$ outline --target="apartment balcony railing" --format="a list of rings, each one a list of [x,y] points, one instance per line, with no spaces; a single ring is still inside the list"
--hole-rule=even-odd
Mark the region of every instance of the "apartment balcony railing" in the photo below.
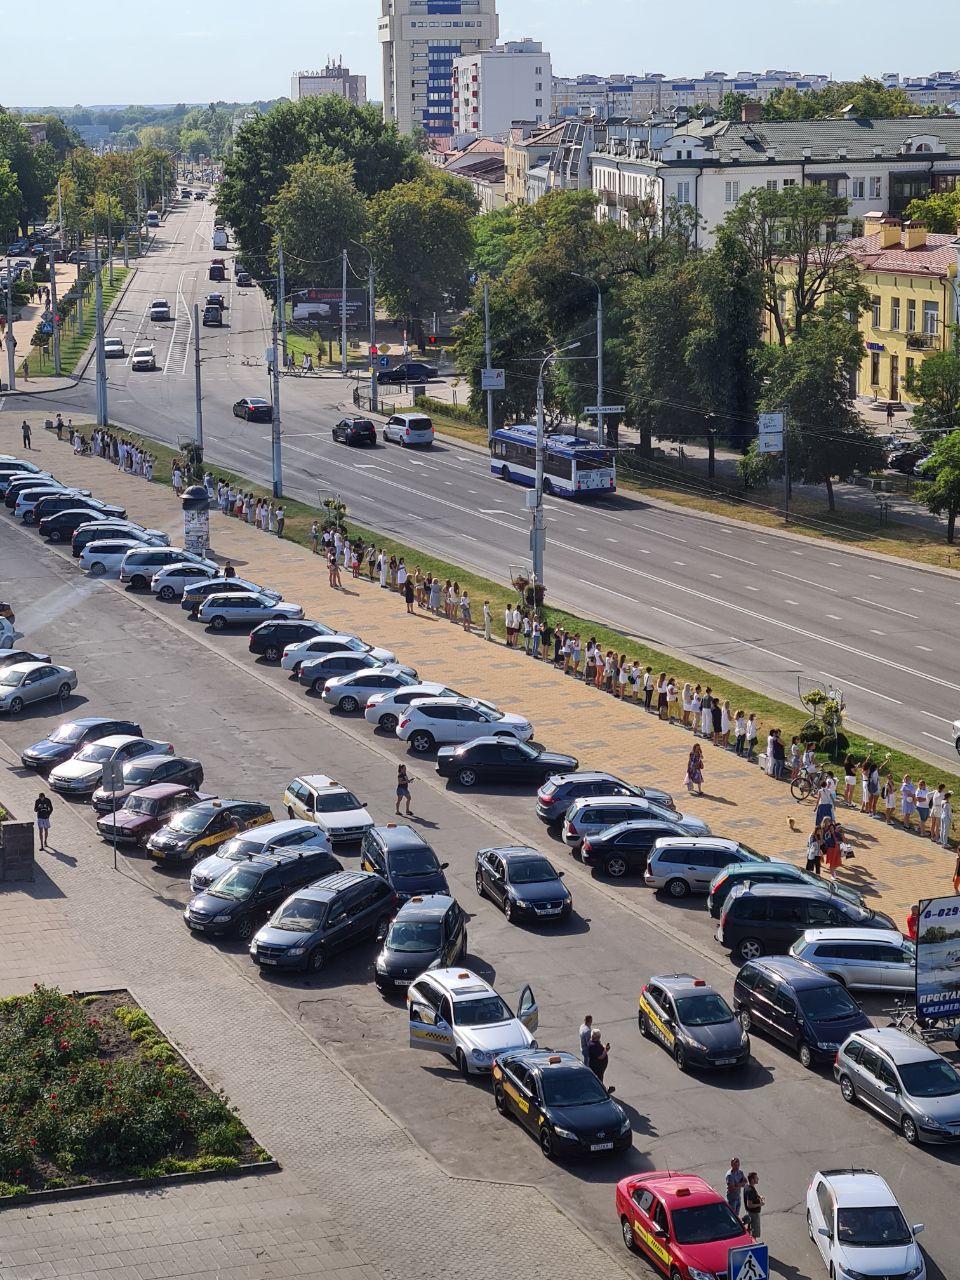
[[[941,348],[941,341],[939,335],[915,333],[908,333],[906,336],[906,344],[908,348],[915,350],[936,350]]]

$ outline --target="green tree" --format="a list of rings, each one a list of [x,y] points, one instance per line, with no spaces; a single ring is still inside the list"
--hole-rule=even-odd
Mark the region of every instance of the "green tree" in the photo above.
[[[945,435],[960,430],[960,355],[955,351],[945,351],[928,356],[908,371],[904,378],[904,387],[917,402],[912,415],[912,424],[927,444],[932,444]]]
[[[516,213],[521,206],[510,205],[478,216],[474,224],[474,239],[473,266],[477,274],[493,279],[501,277],[506,271],[517,249],[518,218]]]
[[[752,105],[757,104],[757,100],[742,92],[727,92],[722,97],[719,110],[719,115],[722,120],[740,121],[742,114],[742,108],[746,105]]]
[[[490,286],[491,346],[491,365],[505,370],[505,391],[494,396],[494,420],[497,427],[506,423],[532,420],[536,402],[536,363],[550,347],[550,340],[530,295],[528,277],[521,272],[510,277],[492,281]],[[478,413],[485,413],[486,396],[481,390],[480,370],[486,365],[484,338],[484,317],[481,299],[477,296],[454,333],[454,352],[457,368],[469,378],[471,408]],[[550,404],[550,384],[546,385],[545,391]]]
[[[0,108],[0,160],[6,160],[15,176],[20,195],[20,203],[17,220],[23,234],[27,233],[31,219],[41,216],[46,207],[48,197],[55,184],[57,170],[56,157],[53,147],[46,143],[33,147],[29,133],[12,114]]]
[[[911,101],[900,87],[888,88],[877,80],[866,77],[858,82],[840,82],[829,84],[818,90],[799,91],[793,88],[776,89],[764,105],[763,118],[770,121],[796,121],[836,117],[846,114],[865,119],[897,118],[901,117],[937,114],[937,109],[921,107]]]
[[[933,233],[955,235],[960,224],[960,188],[950,192],[933,192],[927,198],[912,200],[906,210],[906,217],[922,223]]]
[[[341,251],[362,238],[367,226],[366,202],[354,185],[352,166],[348,163],[326,164],[314,155],[288,169],[289,177],[264,213],[274,231],[276,243],[283,243],[287,279],[290,284],[328,285],[341,280]]]
[[[0,239],[4,244],[10,241],[16,233],[21,203],[21,194],[16,177],[7,159],[0,159]]]
[[[462,305],[469,292],[468,273],[472,247],[472,215],[463,203],[442,194],[435,183],[419,180],[398,184],[374,197],[370,204],[370,223],[368,243],[376,264],[378,289],[385,303],[398,317],[402,317],[419,344],[422,340],[424,326],[434,311]]]
[[[57,164],[63,164],[70,152],[83,145],[82,140],[76,130],[66,124],[58,114],[48,113],[39,117],[45,127],[47,143],[53,148]]]
[[[930,457],[923,467],[923,478],[916,488],[916,497],[935,515],[947,515],[947,543],[954,544],[957,517],[960,512],[960,430],[956,430],[939,439],[934,445]]]
[[[212,155],[212,143],[210,135],[203,128],[194,128],[181,131],[179,141],[181,150],[187,154],[193,160],[197,160],[201,155],[208,156]]]

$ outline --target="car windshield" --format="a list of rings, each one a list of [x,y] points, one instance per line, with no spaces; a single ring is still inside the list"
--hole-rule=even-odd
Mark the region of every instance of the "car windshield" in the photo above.
[[[735,1238],[743,1234],[743,1226],[724,1200],[673,1211],[672,1220],[677,1244],[695,1245]]]
[[[606,1100],[608,1096],[606,1090],[591,1070],[561,1067],[546,1070],[540,1075],[544,1102],[547,1106],[566,1107],[593,1105]]]
[[[557,880],[558,875],[554,867],[544,858],[521,859],[515,864],[508,864],[509,880],[515,884],[534,883]]]
[[[208,811],[187,809],[170,820],[169,826],[171,830],[190,834],[200,832],[209,824],[212,814]]]
[[[231,867],[208,891],[215,896],[237,900],[246,899],[251,895],[259,884],[261,879],[261,872],[251,867]]]
[[[953,1065],[946,1060],[940,1057],[897,1066],[903,1087],[908,1094],[914,1097],[945,1097],[960,1094],[960,1074]]]
[[[386,949],[402,952],[434,952],[439,949],[442,939],[441,927],[439,921],[399,921],[392,924],[385,942]]]
[[[908,1245],[912,1242],[912,1235],[900,1210],[896,1205],[882,1205],[884,1206],[840,1208],[837,1215],[837,1239],[845,1245],[859,1247],[887,1247]]]
[[[133,794],[125,802],[124,809],[129,812],[146,815],[155,815],[158,810],[158,801],[153,798]]]
[[[222,848],[217,851],[217,856],[236,862],[246,859],[250,854],[257,854],[264,850],[266,841],[262,837],[252,836],[237,836],[228,841]]]
[[[156,766],[152,765],[146,765],[138,762],[124,767],[124,783],[130,785],[145,784],[151,779]]]
[[[282,904],[270,919],[269,924],[271,928],[300,932],[312,932],[324,918],[327,908],[326,902],[308,898],[293,897]]]
[[[347,791],[343,792],[337,792],[327,795],[317,795],[315,801],[315,813],[329,813],[353,810],[362,807],[359,801],[352,792]]]
[[[0,674],[0,684],[7,686],[15,686],[20,684],[24,678],[24,673],[13,670],[9,670]]]
[[[496,992],[489,995],[457,1001],[453,1006],[454,1023],[459,1026],[486,1026],[511,1021],[514,1016]]]
[[[716,992],[705,992],[702,994],[677,997],[676,1003],[679,1022],[686,1026],[701,1026],[716,1025],[732,1021],[733,1013],[726,1001]]]
[[[835,984],[831,986],[812,987],[799,989],[796,993],[802,1012],[813,1022],[836,1022],[845,1021],[858,1015],[859,1007],[843,986]]]
[[[50,736],[49,741],[60,744],[73,744],[80,740],[84,733],[84,726],[69,723],[59,726]]]
[[[105,744],[91,743],[83,747],[76,757],[77,761],[100,763],[112,759],[116,748]]]
[[[392,875],[398,878],[410,877],[433,873],[439,870],[439,864],[435,854],[428,848],[422,849],[403,849],[389,853],[389,868]]]

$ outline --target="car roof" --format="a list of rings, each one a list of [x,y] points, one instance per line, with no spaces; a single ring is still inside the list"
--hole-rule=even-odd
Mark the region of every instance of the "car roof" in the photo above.
[[[454,1002],[482,995],[497,994],[494,987],[476,974],[462,967],[429,970],[427,976],[445,991]]]
[[[823,972],[810,962],[791,956],[771,956],[749,961],[749,965],[760,970],[764,970],[785,981],[795,988],[808,987],[820,987],[835,984],[836,980]]]
[[[811,943],[823,940],[830,941],[851,941],[875,943],[895,943],[900,946],[905,940],[897,930],[884,930],[873,928],[859,928],[855,927],[845,928],[833,927],[809,929],[804,932],[803,941]]]
[[[456,901],[452,896],[445,894],[432,894],[430,895],[416,895],[403,904],[394,918],[396,920],[402,915],[404,919],[417,920],[432,920],[444,915]]]
[[[287,834],[293,831],[307,828],[312,831],[317,829],[315,824],[299,819],[282,819],[258,826],[247,831],[238,833],[242,838],[250,838],[263,839],[265,843],[278,836]],[[223,802],[228,804],[237,802]]]
[[[119,747],[129,743],[143,741],[143,737],[139,735],[121,734],[113,734],[97,740],[97,745],[102,745],[106,744],[112,747]]]
[[[136,758],[129,763],[134,763],[138,766],[145,765],[154,765],[162,763],[167,763],[173,760],[186,759],[186,757],[172,756],[159,751],[157,752],[150,752]]]
[[[787,898],[798,895],[806,897],[819,898],[828,898],[832,896],[828,887],[800,882],[785,884],[773,882],[739,885],[732,892],[740,896],[751,894],[761,897],[782,897]]]
[[[115,723],[119,719],[124,719],[121,717],[92,716],[88,717],[78,717],[62,722],[63,725],[70,724],[84,726],[95,726],[103,724]]]
[[[737,840],[712,836],[674,836],[663,837],[657,841],[651,856],[660,850],[680,847],[684,848],[718,850],[722,852],[739,850],[741,846]]]
[[[389,824],[374,827],[367,833],[381,840],[386,852],[391,852],[404,848],[425,846],[427,843],[419,832],[405,824]]]
[[[545,855],[535,848],[528,846],[494,846],[480,850],[479,853],[494,853],[504,858],[508,861],[521,859],[527,857],[533,857],[544,859]]]
[[[696,991],[700,993],[716,993],[714,988],[704,980],[687,973],[673,973],[675,974],[656,975],[650,976],[649,982],[655,982],[671,993],[690,992]]]
[[[895,1028],[872,1028],[854,1033],[860,1038],[884,1051],[898,1064],[928,1061],[941,1056],[929,1046],[915,1038]]]
[[[38,661],[24,661],[18,663],[9,665],[6,669],[5,674],[9,674],[13,672],[24,674],[36,669],[50,665],[49,663]]]
[[[638,819],[617,823],[605,828],[598,832],[590,834],[589,838],[592,844],[612,837],[621,833],[625,830],[652,830],[667,826],[674,827],[679,824],[665,818],[656,817],[648,819]]]
[[[592,781],[608,781],[615,782],[620,785],[633,786],[617,776],[604,771],[584,770],[578,770],[570,773],[559,773],[551,776],[550,781],[555,785]]]
[[[842,1208],[863,1207],[875,1207],[885,1205],[897,1206],[897,1201],[885,1179],[873,1170],[856,1168],[817,1171],[819,1176],[828,1182],[835,1193],[838,1205]]]
[[[350,869],[332,873],[306,886],[295,891],[295,896],[320,901],[328,901],[338,892],[355,884],[371,880],[383,881],[378,874],[355,869]]]
[[[699,1175],[668,1171],[655,1171],[638,1176],[634,1185],[648,1187],[658,1195],[670,1209],[682,1209],[699,1204],[720,1202],[724,1197]]]
[[[193,788],[184,784],[161,782],[138,789],[135,794],[152,798],[161,798],[170,795],[193,791]]]
[[[606,807],[614,807],[624,804],[635,806],[642,810],[650,804],[651,800],[647,797],[631,795],[623,796],[609,796],[581,797],[574,801],[571,810],[575,807],[585,808],[593,806]]]
[[[190,808],[195,811],[199,810],[208,811],[211,816],[223,809],[229,810],[232,807],[238,804],[242,804],[261,803],[256,801],[243,800],[239,799],[226,799],[212,798],[199,802]],[[264,809],[270,806],[263,805]]]
[[[542,1070],[550,1070],[558,1067],[571,1068],[590,1071],[590,1069],[580,1058],[569,1052],[547,1048],[522,1047],[508,1050],[501,1056],[507,1057],[527,1067]]]
[[[327,775],[321,774],[309,774],[307,775],[299,775],[293,780],[301,782],[317,790],[345,792],[350,789],[343,784],[338,782]]]

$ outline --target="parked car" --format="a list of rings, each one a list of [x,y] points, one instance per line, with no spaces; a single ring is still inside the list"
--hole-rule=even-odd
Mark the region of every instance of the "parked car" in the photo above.
[[[74,755],[87,743],[115,735],[142,737],[142,731],[138,722],[99,716],[95,717],[80,717],[62,722],[49,736],[25,748],[20,757],[24,767],[44,771],[63,763]]]
[[[571,773],[559,773],[547,779],[540,788],[537,795],[536,811],[539,818],[549,825],[561,823],[572,803],[577,799],[604,796],[636,796],[650,799],[667,808],[676,809],[671,793],[650,787],[643,787],[628,783],[614,775],[598,771],[579,770]]]
[[[727,1276],[729,1250],[754,1244],[753,1239],[724,1197],[698,1175],[672,1170],[652,1170],[622,1178],[616,1187],[616,1209],[625,1246],[631,1253],[640,1254],[654,1269],[670,1276],[670,1280],[704,1280]]]
[[[415,699],[425,697],[449,697],[458,698],[467,696],[438,682],[421,682],[399,686],[394,689],[373,691],[369,693],[365,706],[364,719],[387,734],[394,734],[398,723],[406,707]]]
[[[115,761],[121,763],[152,753],[174,754],[174,745],[143,738],[138,735],[112,734],[87,743],[69,759],[55,767],[49,774],[49,782],[55,791],[68,796],[89,797],[102,784],[102,764]]]
[[[684,1072],[691,1067],[718,1068],[745,1066],[751,1057],[749,1037],[723,996],[703,979],[684,973],[651,976],[644,985],[639,996],[638,1027],[643,1038],[656,1040],[670,1053],[679,1069]]]
[[[86,545],[79,556],[78,567],[83,572],[87,572],[94,577],[101,577],[111,573],[118,573],[125,557],[129,551],[145,546],[143,542],[124,537],[110,538],[106,537],[101,540],[93,541]]]
[[[610,827],[641,819],[650,819],[666,821],[676,825],[676,834],[694,837],[710,836],[709,826],[698,817],[661,806],[644,797],[598,797],[578,799],[572,803],[565,818],[562,830],[562,839],[567,846],[576,851],[586,838],[598,835]]]
[[[335,630],[321,623],[310,620],[273,620],[259,624],[251,631],[249,639],[249,651],[262,657],[268,662],[276,662],[280,661],[284,648],[290,644],[318,635],[329,635]]]
[[[438,749],[436,768],[439,776],[455,779],[461,787],[471,787],[483,782],[495,782],[523,785],[534,784],[558,770],[576,769],[578,762],[575,757],[564,755],[508,737],[483,736],[461,746],[445,746]]]
[[[396,735],[401,741],[408,742],[413,751],[421,755],[440,745],[467,742],[479,737],[507,735],[525,742],[533,737],[533,726],[525,717],[492,709],[488,704],[471,699],[427,698],[412,702],[396,728]]]
[[[13,715],[19,714],[26,705],[57,697],[63,704],[78,684],[76,672],[68,667],[42,662],[24,662],[10,665],[0,670],[0,711]]]
[[[126,509],[119,505],[103,503],[86,494],[80,493],[74,494],[67,492],[48,495],[39,500],[33,508],[33,523],[39,526],[45,520],[61,511],[87,509],[87,519],[106,519],[113,518],[122,519],[126,517]]]
[[[134,589],[147,590],[154,575],[163,568],[173,564],[185,563],[204,564],[210,563],[203,557],[179,547],[137,547],[130,550],[124,557],[120,565],[120,581],[128,584]]]
[[[915,987],[916,975],[916,946],[897,930],[831,928],[827,929],[808,929],[790,948],[789,955],[808,961],[848,988],[912,993]]]
[[[331,955],[365,940],[383,937],[396,905],[389,886],[378,876],[352,870],[333,873],[297,890],[284,901],[252,940],[249,948],[251,957],[258,965],[281,969],[299,969],[317,973]]]
[[[488,1073],[499,1056],[509,1050],[538,1047],[533,1035],[538,1025],[538,1007],[531,987],[527,984],[521,991],[515,1013],[490,983],[468,969],[438,968],[421,975],[407,990],[410,1048],[442,1054],[453,1060],[463,1076]]]
[[[841,927],[856,927],[891,930],[897,928],[890,917],[850,902],[822,886],[768,883],[753,885],[741,884],[731,892],[724,905],[716,932],[716,939],[740,961],[752,960],[766,953],[783,954],[808,928]]]
[[[358,842],[374,825],[373,820],[365,807],[348,788],[324,774],[305,774],[291,780],[284,792],[283,801],[290,819],[297,817],[316,824],[326,835],[332,844]]]
[[[85,546],[94,541],[109,538],[129,539],[132,545],[138,543],[145,546],[168,546],[170,542],[169,535],[158,529],[145,528],[137,523],[128,520],[106,519],[95,519],[78,527],[74,533],[71,542],[72,555],[78,559]]]
[[[233,404],[233,415],[242,418],[246,421],[272,422],[272,407],[271,402],[259,397],[244,397]]]
[[[572,895],[562,881],[564,873],[556,870],[551,862],[537,850],[529,847],[498,847],[478,850],[475,860],[475,880],[478,896],[488,897],[500,908],[510,923],[554,921],[565,923],[572,915]]]
[[[685,834],[677,821],[648,818],[621,823],[584,838],[580,848],[580,859],[586,865],[602,871],[612,878],[621,878],[629,874],[642,874],[645,870],[650,850],[659,838]]]
[[[200,606],[197,615],[199,621],[208,625],[215,631],[237,626],[254,626],[268,619],[276,621],[281,619],[302,620],[304,611],[301,606],[253,593],[223,593],[207,597]]]
[[[162,567],[151,579],[151,590],[160,600],[171,601],[181,596],[187,587],[201,580],[209,580],[221,574],[221,566],[212,561],[207,562],[185,562],[175,563]]]
[[[38,662],[47,663],[51,661],[50,655],[40,652],[10,648],[0,648],[0,671],[6,668],[17,664]]]
[[[754,867],[768,861],[765,856],[737,841],[708,836],[694,838],[672,837],[659,840],[651,851],[644,876],[646,887],[665,892],[670,898],[681,899],[692,893],[707,893],[718,869],[741,864]]]
[[[166,862],[176,863],[188,862],[199,856],[205,856],[239,832],[273,822],[273,815],[269,805],[257,801],[210,798],[179,812],[169,822],[150,837],[146,847],[151,857]]]
[[[380,667],[367,668],[348,674],[330,677],[323,686],[322,698],[330,707],[351,715],[365,705],[370,696],[383,692],[389,692],[418,683],[418,677],[409,673],[409,669],[391,664]]]
[[[316,863],[316,875],[326,874],[341,869],[341,865],[332,855],[330,843],[323,829],[311,822],[285,819],[261,824],[234,835],[196,863],[191,872],[190,885],[193,892],[197,893],[209,887],[234,865],[248,861],[253,857],[278,849],[327,854],[329,858]]]
[[[712,918],[719,919],[722,913],[723,904],[734,887],[748,881],[752,884],[768,883],[803,884],[827,888],[832,892],[858,905],[863,905],[863,900],[855,890],[839,883],[828,882],[794,864],[771,859],[763,862],[729,864],[716,874],[708,892],[708,911]]]
[[[210,579],[195,581],[185,587],[181,600],[181,607],[195,616],[203,600],[212,595],[235,592],[240,593],[250,593],[276,600],[282,599],[281,593],[264,587],[250,581],[237,577],[226,578],[218,576]]]
[[[371,827],[364,833],[361,844],[361,866],[364,870],[377,873],[390,885],[398,902],[406,902],[411,896],[450,892],[444,872],[449,863],[439,861],[435,852],[417,831],[406,825],[389,824],[383,827]]]
[[[896,1127],[909,1144],[926,1143],[934,1144],[960,1142],[960,1073],[953,1064],[920,1040],[894,1028],[868,1027],[855,1032],[840,1045],[834,1067],[834,1074],[844,1099],[851,1104],[859,1102]]]
[[[251,276],[247,271],[241,270],[237,270],[236,275],[236,284],[238,288],[249,288],[254,284]],[[203,199],[202,193],[197,193],[195,199]]]
[[[383,995],[394,995],[405,991],[416,977],[432,968],[443,968],[464,962],[468,946],[466,913],[449,894],[415,895],[400,907],[390,924],[375,964],[375,982]]]
[[[127,795],[114,815],[111,807],[98,819],[97,828],[103,840],[141,845],[179,810],[199,802],[202,795],[192,787],[173,783],[156,783],[136,790]]]
[[[54,544],[70,542],[76,529],[90,522],[91,510],[90,506],[78,506],[76,507],[67,507],[59,511],[44,515],[37,524],[39,535]]]
[[[148,754],[126,761],[123,766],[121,786],[114,791],[101,787],[95,790],[91,798],[94,809],[101,814],[113,808],[115,802],[118,808],[133,792],[161,783],[181,786],[198,790],[202,784],[204,775],[203,767],[199,760],[165,753]]]
[[[302,663],[328,654],[350,652],[361,654],[368,654],[382,664],[395,664],[396,656],[392,651],[367,644],[358,637],[347,634],[336,633],[329,636],[316,637],[287,646],[284,651],[281,661],[281,668],[298,675]]]
[[[885,1179],[871,1169],[848,1167],[815,1172],[808,1187],[806,1199],[808,1233],[820,1253],[826,1269],[833,1280],[863,1276],[868,1280],[926,1280],[927,1274],[924,1257],[915,1238],[923,1229],[922,1223],[909,1226],[897,1201]]]
[[[421,412],[402,412],[391,415],[382,429],[383,442],[395,442],[404,447],[418,446],[427,447],[432,446],[434,439],[434,429],[431,419]]]

